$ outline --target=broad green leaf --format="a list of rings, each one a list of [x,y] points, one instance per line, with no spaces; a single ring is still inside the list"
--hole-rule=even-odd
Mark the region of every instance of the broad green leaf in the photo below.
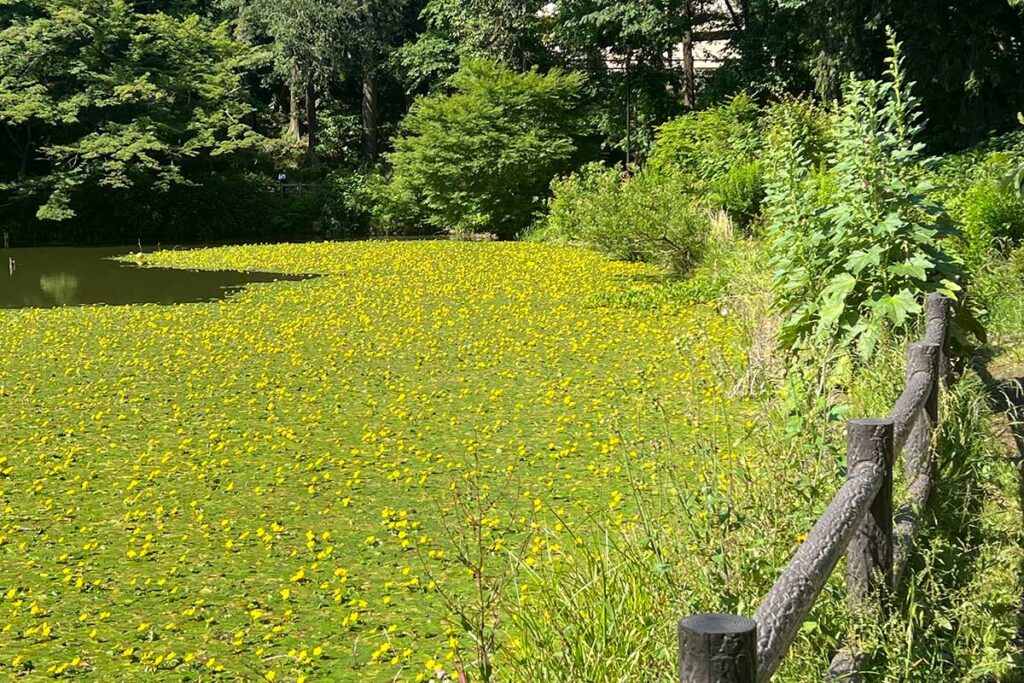
[[[876,245],[867,250],[858,250],[852,253],[846,262],[846,267],[854,274],[860,274],[863,270],[869,266],[876,266],[880,265],[883,250],[880,246]]]

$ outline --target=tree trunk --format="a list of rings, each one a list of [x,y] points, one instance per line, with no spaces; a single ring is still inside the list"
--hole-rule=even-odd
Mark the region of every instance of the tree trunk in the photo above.
[[[683,85],[683,103],[686,108],[691,109],[695,108],[695,69],[693,49],[694,45],[693,36],[693,0],[683,0],[683,10],[686,27],[682,39]]]
[[[753,19],[750,4],[750,0],[739,0],[740,9],[739,10],[743,30],[749,29],[751,23]]]
[[[628,173],[632,160],[632,95],[631,72],[631,49],[627,46],[626,50],[625,71],[625,98],[626,102],[625,113],[625,123],[626,143],[625,156],[626,170]]]
[[[23,181],[27,174],[27,167],[32,149],[31,124],[28,122],[25,123],[25,141],[23,145],[19,137],[15,135],[9,123],[4,123],[4,129],[13,144],[17,150],[19,155],[19,169],[17,175],[17,181]]]
[[[294,142],[298,143],[301,139],[300,108],[300,101],[299,88],[300,74],[297,67],[293,67],[291,82],[288,87],[289,95],[289,120],[288,135]]]
[[[362,116],[363,158],[370,163],[377,159],[379,152],[378,148],[379,130],[379,112],[378,89],[375,72],[376,68],[376,62],[371,51],[368,47],[363,54]]]
[[[289,87],[289,118],[288,135],[291,140],[297,142],[301,140],[300,113],[300,105],[296,86]]]
[[[743,24],[742,15],[744,11],[744,7],[741,4],[739,12],[734,8],[730,0],[725,0],[724,3],[730,17],[731,22],[736,30],[739,31],[743,29]]]
[[[307,146],[306,161],[309,166],[315,165],[316,161],[316,150],[318,142],[317,138],[318,134],[318,118],[316,98],[316,89],[312,74],[311,72],[306,79],[306,91],[305,95],[307,134]]]

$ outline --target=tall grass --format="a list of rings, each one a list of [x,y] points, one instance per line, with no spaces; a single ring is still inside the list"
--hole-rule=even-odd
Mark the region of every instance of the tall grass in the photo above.
[[[725,493],[679,479],[660,489],[637,485],[633,490],[634,524],[606,528],[598,538],[576,534],[573,547],[535,568],[524,566],[506,605],[511,644],[506,654],[503,681],[559,680],[568,682],[675,681],[675,621],[686,613],[723,611],[751,614],[841,479],[841,428],[830,426],[826,458],[805,444],[778,448],[783,416],[777,412],[761,441],[767,463],[750,471],[754,480]],[[889,616],[857,615],[846,607],[842,565],[838,567],[775,679],[782,681],[822,680],[830,655],[844,642],[856,642],[870,657],[867,673],[871,681],[1015,680],[1020,568],[1024,563],[1016,471],[992,428],[993,411],[990,390],[974,372],[968,372],[943,398],[938,487],[901,587],[890,599]],[[855,412],[880,414],[894,396],[878,387],[901,387],[902,369],[895,344],[879,358],[896,361],[858,378],[849,388],[848,400]],[[693,450],[674,460],[692,458]]]
[[[939,482],[903,584],[892,598],[890,617],[880,622],[852,622],[851,630],[872,655],[871,680],[901,682],[948,680],[1019,680],[1019,649],[1016,644],[1021,596],[1019,572],[1024,560],[1021,543],[1021,515],[1018,474],[1004,446],[992,428],[993,387],[986,386],[975,372],[968,372],[942,402],[943,419],[938,450]]]

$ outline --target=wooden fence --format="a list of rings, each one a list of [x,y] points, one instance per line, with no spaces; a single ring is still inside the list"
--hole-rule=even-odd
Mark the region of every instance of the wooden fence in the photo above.
[[[922,510],[932,492],[935,467],[932,442],[939,418],[939,389],[943,381],[948,382],[948,337],[953,301],[935,293],[926,299],[926,331],[924,343],[909,344],[906,386],[887,418],[851,420],[847,425],[847,478],[751,618],[736,615],[708,614],[686,617],[679,621],[679,676],[681,683],[758,683],[769,680],[780,664],[842,554],[846,551],[847,592],[854,608],[863,608],[874,602],[881,609],[881,597],[899,583],[907,563]],[[829,669],[832,678],[847,678],[863,664],[860,653],[843,650],[833,658]],[[893,468],[902,450],[907,495],[894,512],[893,497]]]

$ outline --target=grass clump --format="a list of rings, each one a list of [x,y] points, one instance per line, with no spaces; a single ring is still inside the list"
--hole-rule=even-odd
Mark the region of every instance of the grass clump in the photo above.
[[[1009,448],[1000,438],[995,408],[1000,403],[998,382],[983,382],[977,373],[970,371],[944,397],[938,455],[938,487],[931,503],[904,581],[890,603],[891,616],[881,620],[853,620],[852,634],[860,646],[873,657],[869,672],[873,680],[883,681],[984,680],[1016,680],[1021,662],[1018,645],[1019,574],[1022,561],[1020,478]]]

